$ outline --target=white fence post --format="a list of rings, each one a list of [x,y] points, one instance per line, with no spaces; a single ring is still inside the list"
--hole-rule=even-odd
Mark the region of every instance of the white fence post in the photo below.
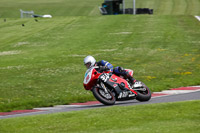
[[[137,14],[136,13],[135,4],[135,0],[133,0],[133,15]]]
[[[123,0],[123,14],[125,14],[125,0]]]

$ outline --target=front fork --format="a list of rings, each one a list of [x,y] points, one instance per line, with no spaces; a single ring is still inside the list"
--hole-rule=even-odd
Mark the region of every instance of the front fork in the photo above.
[[[101,82],[100,81],[100,85],[104,90],[107,95],[108,93],[108,91],[104,84]]]

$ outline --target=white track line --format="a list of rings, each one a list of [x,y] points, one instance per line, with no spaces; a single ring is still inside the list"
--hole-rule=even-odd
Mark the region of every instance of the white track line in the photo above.
[[[154,92],[154,94],[165,94],[169,95],[178,94],[188,93],[198,91],[200,91],[200,90],[166,90],[164,91],[158,92]]]
[[[200,16],[196,16],[194,17],[200,21]]]
[[[190,86],[193,87],[200,87],[200,86]]]

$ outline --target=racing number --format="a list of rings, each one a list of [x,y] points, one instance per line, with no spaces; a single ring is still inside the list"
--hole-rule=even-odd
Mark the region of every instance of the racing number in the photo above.
[[[108,74],[104,74],[100,77],[101,79],[102,80],[105,82],[108,80],[109,76]]]

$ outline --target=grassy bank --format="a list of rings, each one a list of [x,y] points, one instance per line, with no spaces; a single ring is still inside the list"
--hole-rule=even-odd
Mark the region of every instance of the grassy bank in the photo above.
[[[133,132],[137,133],[144,132],[142,133],[156,132],[169,133],[173,132],[178,133],[198,133],[200,129],[200,101],[191,101],[187,102],[167,103],[160,104],[144,105],[137,106],[119,107],[113,107],[80,111],[76,111],[72,112],[44,115],[24,117],[18,118],[4,119],[0,121],[0,132],[31,133],[39,132],[42,133],[60,133],[64,132],[73,133],[79,132],[86,133],[103,133],[101,132],[108,133],[114,132],[121,133],[129,133]]]
[[[31,108],[35,106],[50,106],[56,104],[66,104],[72,102],[81,102],[89,100],[94,100],[92,95],[84,90],[82,85],[84,73],[86,69],[83,65],[83,58],[87,55],[92,55],[98,60],[104,59],[110,62],[115,66],[121,66],[135,70],[135,78],[141,80],[149,86],[152,91],[158,91],[169,88],[176,87],[200,84],[199,73],[200,66],[199,65],[200,60],[199,49],[200,42],[199,38],[200,34],[199,30],[200,24],[193,16],[110,16],[100,17],[71,17],[48,19],[39,19],[39,22],[35,22],[34,19],[10,19],[5,23],[0,25],[1,42],[0,47],[0,74],[1,78],[0,87],[0,111],[6,111],[16,109]],[[25,26],[20,26],[23,22]]]
[[[92,0],[92,4],[88,5],[87,2],[91,2],[91,0],[81,1],[76,0],[72,2],[68,0],[38,0],[32,1],[18,0],[17,2],[12,0],[1,0],[0,3],[0,37],[0,111],[7,111],[19,109],[28,109],[41,106],[52,106],[56,104],[68,104],[74,102],[82,102],[94,99],[91,93],[84,90],[82,85],[84,73],[86,69],[83,65],[83,58],[88,55],[92,55],[98,60],[104,59],[116,66],[121,66],[135,70],[135,78],[142,81],[148,85],[152,91],[158,91],[175,87],[194,85],[200,85],[200,63],[200,38],[199,40],[200,33],[199,29],[200,23],[193,15],[199,14],[199,0],[184,1],[182,0],[149,0],[137,1],[137,7],[147,7],[155,9],[155,15],[134,15],[101,16],[96,8],[97,3],[102,3],[100,0],[96,1]],[[53,19],[39,19],[37,23],[34,18],[28,19],[17,19],[19,14],[17,10],[21,8],[24,10],[32,10],[42,14],[49,14],[53,15]],[[6,16],[6,22],[2,19]]]

